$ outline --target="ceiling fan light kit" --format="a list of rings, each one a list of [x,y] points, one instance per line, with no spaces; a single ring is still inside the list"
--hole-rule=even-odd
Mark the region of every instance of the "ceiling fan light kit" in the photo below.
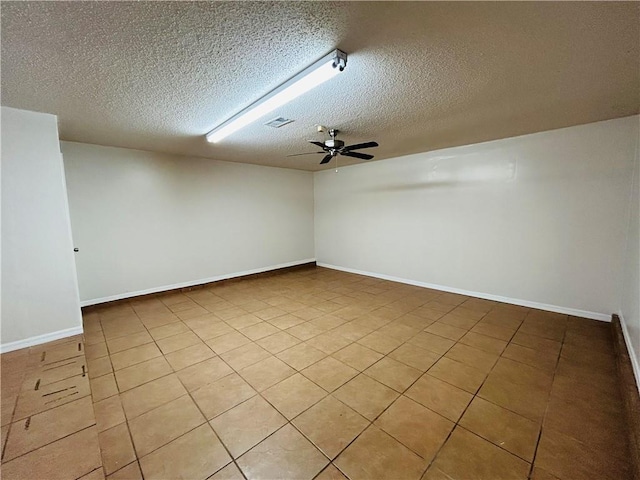
[[[347,54],[337,49],[323,57],[284,83],[216,127],[205,135],[207,141],[214,143],[218,142],[228,136],[307,92],[337,75],[345,69],[347,62]]]

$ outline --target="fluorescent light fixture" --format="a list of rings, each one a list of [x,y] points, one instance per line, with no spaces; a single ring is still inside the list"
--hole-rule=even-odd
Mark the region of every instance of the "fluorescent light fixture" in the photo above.
[[[336,49],[302,71],[283,84],[221,124],[205,135],[209,142],[215,143],[280,107],[328,80],[344,70],[347,60],[347,54]]]

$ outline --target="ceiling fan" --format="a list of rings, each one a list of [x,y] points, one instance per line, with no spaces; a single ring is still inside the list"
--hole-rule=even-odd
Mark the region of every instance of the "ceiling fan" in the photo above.
[[[377,142],[369,142],[346,146],[342,140],[338,140],[336,137],[339,132],[337,129],[329,129],[328,131],[330,138],[323,142],[311,141],[308,142],[321,148],[323,151],[288,155],[289,156],[297,156],[302,155],[326,153],[326,154],[319,164],[325,164],[335,157],[339,154],[345,156],[366,160],[374,159],[374,156],[367,154],[353,151],[361,149],[375,147],[379,146]]]

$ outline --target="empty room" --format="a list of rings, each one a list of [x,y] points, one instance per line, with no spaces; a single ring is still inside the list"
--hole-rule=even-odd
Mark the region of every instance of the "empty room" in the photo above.
[[[1,477],[7,480],[313,480],[640,480],[640,2],[168,2],[1,1],[1,329]]]

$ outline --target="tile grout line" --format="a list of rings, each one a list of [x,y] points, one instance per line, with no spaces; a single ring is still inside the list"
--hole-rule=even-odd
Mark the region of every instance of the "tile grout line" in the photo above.
[[[467,404],[458,418],[454,423],[453,427],[450,431],[445,439],[435,453],[424,469],[421,474],[421,479],[433,464],[441,451],[447,443],[453,433],[458,426],[460,420],[464,415],[471,404],[484,383],[489,376],[494,367],[497,362],[497,359],[490,371],[487,373],[483,381],[476,391],[469,403]],[[488,315],[493,308],[484,314],[478,322]],[[448,351],[452,349],[457,343],[449,348],[441,358],[445,356]]]
[[[416,310],[421,307],[417,307],[412,310],[410,310],[404,313],[398,317],[395,317],[394,319],[387,322],[386,323],[381,325],[372,331],[373,332],[371,333],[376,332],[388,325],[395,322],[400,318],[405,315],[407,315],[412,312]],[[454,310],[459,306],[462,304],[457,304],[459,305],[454,305],[454,306],[449,312],[445,313],[437,319],[432,321],[430,324],[423,328],[419,330],[416,334],[416,335],[426,330],[424,329],[427,328],[434,323],[438,322],[441,318],[445,316],[449,313]],[[300,415],[301,415],[308,410],[314,406],[317,402],[312,405],[308,407],[302,412],[295,417],[288,421],[287,423],[291,423],[294,428],[297,428],[292,423],[292,421]],[[383,354],[382,358],[379,360],[377,361],[380,361],[387,357],[389,358],[391,358],[387,356],[401,346],[407,343],[407,341],[403,341],[397,348],[386,354]],[[406,392],[411,386],[414,383],[420,379],[418,378],[421,378],[428,373],[428,369],[427,371],[422,373],[411,385],[404,390]],[[365,337],[360,337],[359,339],[354,341],[350,339],[348,340],[352,343],[348,344],[351,345],[355,343],[358,343],[358,345],[363,345],[358,342]],[[315,362],[304,368],[306,368],[319,362],[328,357],[333,355],[334,354],[330,354],[324,356],[323,359],[318,360]],[[350,320],[346,320],[345,323],[352,323],[363,317],[355,317],[355,318]],[[370,312],[365,313],[363,316],[367,315],[378,309],[385,308],[385,305],[381,305],[383,306],[380,306]],[[335,327],[334,329],[321,329],[325,331],[322,333],[327,333],[332,331],[333,330],[339,327]],[[365,371],[366,369],[361,371],[359,370],[358,369],[358,373],[356,376],[362,373],[364,373],[364,375],[369,376]],[[309,320],[305,320],[303,323],[307,324],[312,322],[315,319],[311,319]],[[234,373],[239,374],[239,371],[243,369],[241,369],[237,370],[233,368],[231,368]],[[260,363],[260,361],[259,361],[249,365],[245,366],[245,368],[247,368],[258,363]],[[330,392],[325,396],[324,395],[323,399],[327,397],[328,396],[333,396],[333,394],[334,393]],[[277,353],[275,354],[269,352],[270,356],[277,358]],[[475,394],[473,395],[475,399],[475,397],[480,389],[482,385],[481,383],[481,386],[477,389]],[[502,353],[504,353],[504,348],[500,355],[498,355],[498,359],[502,358]],[[306,343],[308,346],[308,343],[307,342],[311,339],[306,339],[308,340],[303,340],[302,343]],[[259,341],[259,339],[258,340],[254,340],[250,341],[254,344],[257,344],[257,341]],[[446,355],[446,351],[445,353],[439,356],[439,360],[440,359]],[[179,372],[172,368],[173,370],[172,374],[176,374]],[[319,317],[317,318],[320,318],[325,315],[328,315],[332,313],[326,313],[325,311],[324,315],[322,315]],[[304,373],[303,375],[300,370],[295,369],[296,371],[296,373],[301,373],[304,377]],[[460,342],[459,341],[460,339],[453,341],[455,342],[454,345],[455,345]],[[430,300],[426,302],[421,305],[425,305],[427,304],[431,301],[433,301],[434,300]],[[191,331],[195,333],[192,328],[187,325],[187,326],[189,329]],[[234,329],[234,331],[239,332],[239,330],[234,327],[230,327]],[[474,326],[478,324],[481,320],[478,320],[474,325]],[[287,329],[279,329],[281,333]],[[258,394],[259,395],[264,399],[262,396],[261,392],[257,392]],[[400,392],[400,394],[398,397],[403,395],[404,393],[405,392]],[[485,380],[486,382],[486,377],[487,379],[490,373],[485,376]],[[187,390],[187,394],[191,395],[191,392]],[[354,296],[351,298],[358,299],[358,297],[356,296]],[[391,303],[401,300],[399,299],[395,300]],[[184,323],[185,320],[180,319],[180,321]],[[312,381],[314,380],[308,379],[309,380],[313,383],[315,384],[316,383]],[[206,342],[200,337],[199,337],[201,341]],[[220,356],[214,351],[213,353],[218,356]],[[313,305],[309,305],[307,306],[313,308]],[[207,345],[208,348],[212,350],[213,350],[212,348]],[[377,420],[382,413],[376,417]],[[492,371],[495,366],[495,362],[492,368],[492,369]],[[147,331],[149,330],[145,324],[145,329],[146,327]],[[468,329],[467,332],[467,333],[472,330],[470,329]],[[514,360],[515,362],[519,363],[521,363],[516,360]],[[369,425],[374,424],[371,421]],[[352,380],[348,380],[348,381],[344,383],[347,383]],[[274,386],[278,384],[280,382],[277,382]],[[457,422],[454,426],[454,429],[456,425],[457,427]],[[463,413],[460,418],[464,415],[464,411]],[[220,320],[222,321],[226,323],[224,320]],[[287,379],[284,379],[280,381],[283,381]],[[196,364],[199,363],[201,362],[196,362]],[[194,402],[195,404],[195,400],[192,399]],[[395,403],[396,400],[391,404]],[[349,294],[345,294],[348,296],[349,296]],[[193,301],[196,303],[197,303],[197,301]],[[164,356],[166,355],[162,354],[164,358]],[[527,364],[522,363],[522,364],[527,365]],[[495,337],[490,337],[490,336],[488,337],[493,338]],[[471,347],[476,348],[478,347],[473,347],[473,346]],[[195,317],[193,318],[197,318],[199,317]],[[437,335],[439,334],[435,334],[433,335]],[[314,338],[316,337],[312,337],[310,338]],[[446,338],[448,337],[444,337],[442,338]],[[190,347],[186,347],[184,348],[188,348]],[[422,347],[418,347],[416,348],[420,348]],[[322,352],[324,353],[326,354],[326,352]],[[437,363],[437,361],[433,363]],[[374,364],[376,363],[378,362],[374,362]],[[403,363],[403,364],[405,363],[401,362],[399,363]],[[163,378],[165,377],[161,377],[159,378]],[[386,409],[382,411],[386,411]],[[339,454],[335,457],[339,456]],[[202,361],[206,361],[206,358],[205,360]],[[373,379],[376,381],[378,380]],[[233,459],[232,455],[231,458]],[[241,334],[243,333],[241,332],[240,332]],[[370,367],[371,366],[367,367],[370,368]],[[269,403],[268,400],[267,403]],[[403,443],[401,442],[400,442],[401,444]],[[344,449],[342,450],[343,452],[344,450]],[[331,460],[330,463],[332,463]],[[486,317],[486,312],[485,315]],[[261,320],[264,321],[266,320]],[[473,328],[475,327],[470,327]],[[430,333],[432,332],[427,332]],[[216,337],[211,337],[214,338]],[[450,347],[451,348],[454,346]],[[134,348],[136,347],[131,347]],[[240,376],[242,377],[241,374]],[[245,402],[240,402],[243,403]],[[467,407],[468,409],[468,404]],[[236,407],[231,407],[234,408]],[[347,447],[344,448],[346,449]],[[463,301],[462,303],[464,303]],[[233,308],[232,306],[231,308]],[[251,313],[250,311],[249,313]],[[179,316],[178,318],[180,318]],[[442,323],[444,323],[443,321]],[[320,335],[322,335],[321,333]],[[344,348],[346,348],[345,346]],[[367,348],[369,348],[368,346]],[[530,366],[529,364],[528,366]],[[534,366],[533,368],[535,368]],[[289,378],[288,376],[287,378]],[[152,379],[151,381],[153,381]],[[134,388],[136,388],[135,386]],[[320,388],[322,388],[321,386]],[[459,388],[458,386],[457,388]],[[251,398],[253,398],[252,396]],[[335,398],[334,396],[333,398]],[[338,401],[340,401],[339,399]],[[388,406],[387,408],[389,408]],[[206,311],[206,308],[205,309]],[[522,322],[521,323],[522,325]],[[514,333],[515,335],[515,332]],[[224,360],[223,361],[224,363]],[[497,364],[497,361],[496,362]],[[433,364],[432,365],[433,367]],[[115,375],[114,376],[115,378]],[[484,381],[483,382],[484,384]],[[266,399],[265,400],[266,402]],[[465,410],[466,412],[466,409]],[[375,422],[375,419],[374,420]],[[215,433],[215,430],[214,431]],[[217,433],[216,434],[217,436]]]
[[[382,325],[376,329],[374,329],[372,333],[382,328],[390,323],[394,322],[396,319],[401,317],[395,317],[394,319],[387,322],[383,325]],[[459,306],[460,305],[454,305],[452,309],[445,313],[441,316],[438,318],[441,318],[446,315],[446,314],[450,312]],[[296,417],[307,411],[307,410],[311,408],[319,402],[317,402],[310,406],[302,412],[299,413]],[[360,339],[354,341],[350,339],[347,339],[353,342],[348,345],[351,345],[354,343],[356,343],[362,338],[367,335],[365,335],[361,337],[360,338]],[[256,364],[260,362],[261,361],[259,361],[249,365],[248,365],[242,368],[246,368],[248,367]],[[437,319],[435,320],[425,327],[426,328],[427,328],[434,323],[437,322]],[[269,402],[262,396],[261,392],[256,392],[266,401],[271,405],[270,402]],[[239,371],[232,367],[230,368],[237,374],[239,374]],[[322,360],[322,359],[319,359],[319,360],[304,368],[307,368],[316,363]],[[297,429],[294,424],[290,421],[294,419],[292,419],[288,421],[293,427]],[[411,310],[404,314],[407,314],[421,307],[416,307],[415,309]],[[311,339],[310,338],[306,340],[301,340],[303,341],[301,342],[306,344],[306,342]],[[350,323],[356,320],[347,320],[346,323]],[[388,354],[384,355],[383,353],[383,357],[379,360],[381,360],[387,356],[388,356]],[[423,329],[416,333],[416,335],[425,330]],[[327,333],[334,329],[330,329],[323,333]],[[334,398],[336,398],[330,393],[329,392],[327,396],[330,395]],[[385,409],[384,411],[380,413],[376,419],[385,411],[387,410]],[[192,332],[193,330],[192,328],[187,325],[187,326]],[[323,359],[326,358],[332,355],[326,355]],[[364,369],[363,371],[359,371],[358,376],[360,373],[364,373]],[[304,323],[308,323],[312,320],[307,320],[309,321],[305,321]],[[420,378],[422,377],[422,375],[417,379],[416,379],[412,384]],[[300,373],[301,372],[296,369],[296,373]],[[234,327],[230,327],[233,328],[237,331],[239,330]],[[441,358],[445,355],[443,354],[439,356]],[[410,388],[411,385],[405,389],[405,391],[409,388]],[[187,391],[189,395],[192,393],[187,390]],[[377,308],[384,308],[384,306],[381,306]],[[252,343],[256,343],[256,341],[252,340]],[[273,385],[274,386],[281,382],[279,382]],[[399,394],[398,399],[402,394],[401,392],[400,395]],[[395,348],[399,348],[402,344]],[[224,363],[224,359],[221,358],[221,359]],[[266,437],[266,438],[261,441],[263,441],[269,437]],[[174,372],[172,373],[177,373],[174,369]],[[313,384],[314,383],[315,384],[316,383],[311,380]],[[372,422],[370,422],[370,425],[374,423]],[[427,302],[423,304],[422,305],[429,303]],[[222,321],[225,323],[226,323],[223,319]],[[274,356],[276,355],[272,354],[270,355]],[[287,379],[284,379],[280,381],[283,381]],[[323,399],[327,397],[325,396],[324,396]],[[407,342],[403,342],[403,345],[405,343]],[[348,383],[349,379],[348,381],[344,383]],[[323,388],[319,386],[319,385],[317,386],[321,388]],[[374,311],[376,310],[378,309],[374,309]],[[356,317],[356,319],[358,318],[360,317]],[[281,331],[285,331],[283,330],[281,329]],[[165,355],[163,352],[163,356]],[[395,403],[395,401],[391,403]],[[223,411],[220,415],[223,413],[224,413]],[[480,320],[479,318],[478,323]],[[452,345],[453,346],[449,348],[451,348],[454,346]],[[393,351],[396,349],[391,350]],[[234,407],[231,408],[235,408],[235,405]],[[200,340],[202,340],[201,337]],[[346,347],[347,346],[343,347],[346,348]],[[322,389],[323,391],[325,390],[323,389]],[[343,452],[344,450],[344,449],[342,450]],[[233,458],[233,456],[230,457]],[[465,302],[460,302],[463,303]],[[198,317],[193,317],[196,318]],[[146,324],[145,327],[146,329]],[[313,338],[315,337],[310,337]],[[134,348],[136,347],[131,347]],[[184,347],[187,348],[189,347]],[[139,362],[142,363],[144,362]],[[376,363],[378,362],[373,362]],[[163,378],[165,377],[160,377]],[[286,377],[289,378],[291,377]],[[195,399],[194,402],[195,404]],[[243,403],[245,402],[240,402]],[[346,449],[347,447],[344,448]],[[235,463],[235,458],[234,461]],[[401,316],[403,316],[402,314]],[[337,326],[336,328],[338,328]],[[390,351],[389,353],[391,353]],[[240,370],[242,370],[241,368]],[[310,380],[309,378],[308,380]],[[269,388],[271,388],[270,386]],[[320,399],[319,401],[321,401]],[[143,324],[144,326],[144,323]],[[147,330],[148,332],[148,329]],[[454,344],[455,346],[455,343]],[[215,355],[215,352],[214,353]],[[115,374],[115,371],[114,372]],[[197,406],[197,403],[196,404]],[[277,412],[277,409],[276,410]],[[206,419],[206,416],[205,417]],[[374,420],[375,422],[375,419]],[[304,434],[303,435],[304,437]],[[305,437],[306,439],[306,436]]]
[[[551,384],[547,398],[547,402],[545,406],[545,410],[541,420],[540,429],[536,443],[529,473],[527,478],[531,479],[533,475],[536,460],[539,446],[542,436],[545,422],[549,406],[551,394],[553,389],[558,368],[561,358],[562,354],[562,350],[564,349],[568,325],[566,325],[563,335],[560,351],[559,351],[555,366]]]
[[[491,441],[482,437],[460,425],[459,424],[469,407],[476,397],[481,398],[485,400],[484,398],[478,396],[478,394],[494,369],[498,362],[501,357],[501,353],[489,371],[480,385],[477,389],[472,398],[466,406],[458,418],[457,422],[454,422],[454,426],[449,433],[447,437],[438,450],[422,473],[423,477],[429,469],[435,462],[439,454],[447,443],[449,439],[453,433],[458,427],[470,432],[471,433],[486,441],[487,441],[506,452],[514,455],[512,452],[510,452]],[[508,343],[510,343],[518,331],[521,326],[524,322],[529,313],[525,317],[520,323],[518,328],[512,335]],[[491,312],[492,308],[479,320],[479,322]],[[489,402],[491,403],[495,405],[494,402]],[[503,408],[499,405],[496,406]],[[515,411],[511,413],[516,413]],[[512,410],[506,409],[510,411]]]

